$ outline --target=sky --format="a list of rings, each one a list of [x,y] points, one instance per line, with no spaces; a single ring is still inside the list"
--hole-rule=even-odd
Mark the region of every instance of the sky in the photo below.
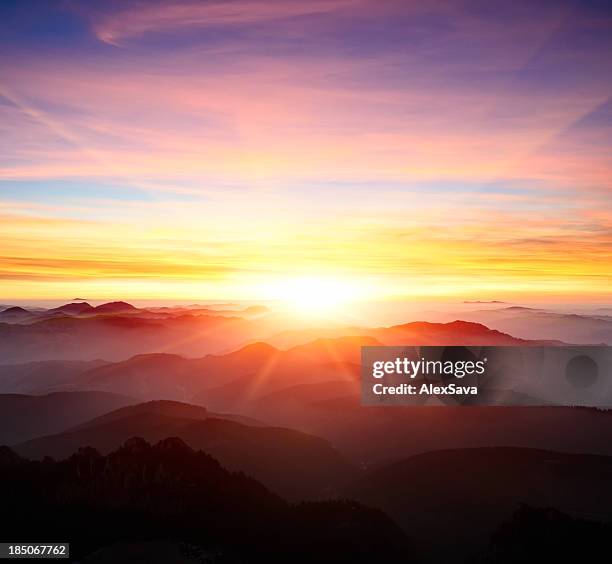
[[[612,301],[612,9],[608,2],[529,1],[291,0],[142,1],[4,0],[0,5],[0,299],[60,298],[269,299],[290,288],[364,298]]]

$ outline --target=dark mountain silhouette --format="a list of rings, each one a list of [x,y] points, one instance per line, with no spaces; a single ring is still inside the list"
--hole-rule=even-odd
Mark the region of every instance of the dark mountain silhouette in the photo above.
[[[198,551],[212,551],[223,562],[310,562],[323,556],[329,562],[409,562],[414,560],[414,552],[405,536],[392,521],[383,514],[349,501],[311,503],[294,506],[288,504],[251,478],[226,471],[214,458],[202,452],[195,452],[179,439],[170,438],[151,446],[141,439],[132,439],[105,457],[89,447],[61,462],[26,462],[5,447],[0,450],[0,489],[4,514],[10,516],[3,527],[3,534],[8,538],[20,538],[23,543],[44,537],[61,538],[71,543],[72,557],[78,560],[96,551],[120,542],[127,543],[165,540],[173,545],[188,544]]]
[[[493,533],[488,547],[475,557],[469,560],[469,564],[513,564],[517,562],[596,562],[609,552],[609,540],[612,535],[612,525],[608,522],[604,523],[587,518],[575,518],[553,508],[535,508],[522,503],[510,518],[506,521]]]
[[[0,444],[12,444],[45,434],[60,432],[109,411],[134,403],[133,399],[126,396],[105,392],[60,392],[41,396],[36,396],[13,394],[0,394]]]
[[[548,507],[552,506],[573,515],[586,515],[599,520],[612,519],[612,490],[609,486],[612,475],[612,457],[570,454],[531,449],[505,448],[487,448],[438,451],[423,454],[374,470],[349,489],[346,494],[368,505],[382,509],[413,535],[416,541],[433,555],[439,551],[439,556],[459,562],[484,543],[496,526],[510,517],[520,503]],[[444,539],[443,543],[437,542],[441,534]]]
[[[65,458],[83,446],[91,446],[105,454],[115,449],[131,436],[140,436],[153,443],[169,436],[177,436],[193,448],[206,450],[229,469],[242,471],[254,477],[276,492],[290,499],[304,499],[331,496],[338,493],[340,486],[355,475],[355,470],[325,441],[316,437],[288,429],[250,426],[212,416],[204,408],[176,402],[160,401],[123,408],[95,419],[66,432],[31,440],[16,446],[15,450],[24,457],[40,459],[46,456]]]

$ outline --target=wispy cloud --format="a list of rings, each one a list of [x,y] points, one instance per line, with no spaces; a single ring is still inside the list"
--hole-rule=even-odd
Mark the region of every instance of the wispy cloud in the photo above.
[[[12,39],[0,55],[3,76],[0,91],[0,200],[1,274],[11,292],[45,293],[48,284],[86,281],[92,293],[109,296],[113,287],[127,288],[135,295],[231,292],[244,297],[263,278],[298,272],[335,271],[380,279],[383,294],[409,287],[414,293],[490,290],[601,292],[611,283],[610,218],[612,123],[609,114],[612,79],[606,70],[612,50],[609,20],[573,3],[514,3],[484,8],[478,3],[351,0],[269,2],[236,0],[227,2],[96,2],[79,4],[88,20],[68,52],[59,42],[44,50],[38,44],[54,34]]]
[[[213,1],[181,1],[138,3],[128,3],[128,7],[112,13],[96,17],[93,25],[96,36],[103,42],[117,46],[126,40],[150,33],[173,32],[191,28],[205,28],[219,26],[243,26],[275,21],[309,15],[329,13],[356,4],[360,0],[285,0],[281,2],[271,2],[263,0],[215,0]]]

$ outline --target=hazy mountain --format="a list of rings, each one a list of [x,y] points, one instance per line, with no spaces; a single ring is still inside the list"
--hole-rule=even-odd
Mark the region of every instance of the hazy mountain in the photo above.
[[[353,380],[357,377],[354,367],[360,356],[360,346],[376,344],[375,340],[369,337],[352,337],[333,340],[319,340],[284,352],[264,343],[254,343],[225,355],[210,355],[197,359],[188,359],[177,355],[163,354],[138,355],[127,360],[116,363],[108,363],[84,372],[70,383],[73,389],[116,391],[146,400],[157,399],[172,399],[205,405],[218,410],[234,411],[237,406],[256,397],[284,387],[320,381]]]
[[[85,302],[73,302],[48,310],[49,313],[61,313],[71,315],[80,315],[86,313],[91,313],[95,310],[89,303]]]
[[[90,360],[96,358],[107,360],[122,360],[141,353],[150,352],[165,352],[197,357],[209,353],[229,350],[253,339],[258,332],[257,326],[250,321],[236,317],[184,315],[167,319],[149,319],[131,315],[99,315],[80,317],[60,313],[59,317],[44,319],[25,325],[0,323],[0,354],[5,364],[41,360]],[[75,304],[80,307],[88,304]]]
[[[0,322],[7,323],[18,323],[32,318],[34,314],[27,310],[18,306],[12,306],[14,307],[9,307],[0,311]]]
[[[375,470],[347,490],[347,495],[385,511],[414,536],[416,542],[433,555],[439,550],[447,557],[452,556],[454,561],[460,561],[486,541],[496,527],[511,516],[521,502],[540,507],[554,507],[572,515],[587,516],[592,519],[609,520],[612,516],[612,491],[609,486],[612,475],[612,457],[564,454],[550,451],[510,448],[488,448],[439,451],[422,454]],[[444,537],[444,543],[437,542],[441,533]]]
[[[255,343],[226,355],[209,355],[195,360],[169,354],[151,354],[139,355],[118,363],[108,363],[84,372],[69,382],[69,389],[115,391],[144,400],[169,399],[200,404],[219,411],[235,412],[268,421],[272,419],[283,425],[287,424],[281,417],[282,405],[266,414],[260,404],[256,406],[260,399],[280,390],[306,384],[315,384],[325,382],[357,382],[359,378],[357,367],[360,361],[361,347],[367,345],[380,345],[383,339],[388,345],[403,342],[457,342],[511,344],[530,344],[473,323],[456,322],[447,324],[418,323],[371,330],[377,336],[346,336],[319,339],[282,351],[264,343]],[[301,412],[307,420],[307,414],[300,410],[295,410],[294,420]],[[117,322],[126,318],[114,318]],[[303,428],[301,420],[297,427]]]
[[[281,348],[286,348],[306,343],[319,338],[337,338],[345,336],[366,336],[377,340],[381,344],[389,346],[399,345],[438,346],[533,346],[561,344],[548,341],[530,341],[518,338],[489,328],[483,324],[464,321],[454,321],[446,323],[435,323],[419,321],[388,327],[371,328],[361,327],[320,328],[302,330],[284,331],[265,340]]]
[[[54,391],[69,389],[72,385],[73,380],[86,371],[102,366],[106,362],[99,360],[90,361],[45,361],[6,365],[0,365],[0,393],[17,393],[38,395]]]
[[[139,309],[128,303],[121,301],[114,301],[116,302],[111,302],[100,305],[94,308],[95,313],[102,314],[111,314],[128,313],[132,313],[140,311]]]
[[[198,393],[207,387],[218,386],[237,379],[244,375],[254,373],[281,353],[269,345],[257,342],[225,355],[210,355],[197,359],[187,359],[178,355],[160,354],[139,355],[122,362],[108,364],[83,373],[74,385],[81,389],[112,390],[120,389],[124,393],[144,399],[173,399],[183,401],[189,401]]]
[[[358,376],[354,368],[355,362],[359,362],[362,346],[380,344],[371,337],[341,337],[337,339],[321,339],[283,351],[279,351],[257,370],[251,372],[218,387],[209,387],[193,396],[193,401],[218,410],[228,410],[263,418],[264,410],[256,410],[255,405],[259,399],[275,391],[300,385],[327,382],[355,382]],[[270,411],[269,415],[275,418],[278,414]]]
[[[612,318],[596,313],[592,315],[554,312],[517,306],[461,312],[461,319],[482,323],[486,325],[522,338],[531,340],[546,339],[556,340],[578,344],[599,344],[603,343],[612,345]],[[447,313],[438,313],[439,318],[447,319],[460,314]]]
[[[124,418],[147,413],[185,419],[202,420],[210,418],[224,419],[251,426],[266,426],[265,424],[254,419],[238,415],[214,413],[202,406],[189,404],[168,400],[159,400],[136,404],[117,409],[69,429],[69,431],[78,431],[106,424]]]
[[[331,496],[338,493],[339,487],[356,474],[354,470],[325,440],[289,429],[251,426],[218,418],[201,407],[175,402],[159,401],[123,408],[95,419],[63,433],[30,440],[13,448],[22,456],[40,459],[46,456],[64,458],[77,451],[80,447],[91,446],[105,454],[115,449],[129,437],[139,436],[153,442],[172,436],[179,437],[193,448],[204,450],[214,456],[227,468],[242,471],[254,477],[271,489],[290,499],[301,499]]]
[[[561,344],[541,340],[537,341],[521,339],[488,327],[479,323],[474,323],[466,321],[453,321],[448,323],[413,322],[386,328],[375,329],[366,333],[376,338],[386,345],[400,345],[411,344],[416,345],[449,346],[539,346],[545,344]]]
[[[267,422],[297,429],[320,436],[332,442],[343,454],[356,463],[373,465],[433,450],[473,447],[510,446],[547,449],[578,453],[585,452],[612,455],[612,412],[595,409],[563,407],[506,407],[458,406],[362,407],[358,385],[343,396],[335,394],[341,390],[336,384],[321,383],[294,390],[286,389],[252,403],[252,409],[244,409],[242,413],[259,418],[265,413]]]
[[[109,411],[134,403],[133,399],[116,393],[98,392],[60,392],[41,396],[35,396],[12,394],[0,394],[0,444],[12,444],[46,434],[59,432]]]
[[[212,316],[233,317],[237,316],[248,319],[257,319],[260,321],[266,321],[271,311],[264,306],[251,306],[244,308],[228,309],[204,307],[184,307],[176,306],[171,308],[149,308],[149,312],[154,313],[158,315],[162,314],[168,317],[174,317],[187,314],[197,316]]]

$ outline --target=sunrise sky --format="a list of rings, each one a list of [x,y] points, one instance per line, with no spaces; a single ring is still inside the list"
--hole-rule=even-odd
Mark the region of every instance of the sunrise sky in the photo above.
[[[262,299],[301,279],[357,297],[455,297],[463,299],[557,299],[609,300],[612,275],[612,11],[608,2],[529,1],[259,0],[150,2],[142,1],[2,1],[0,12],[0,299],[69,298]]]

